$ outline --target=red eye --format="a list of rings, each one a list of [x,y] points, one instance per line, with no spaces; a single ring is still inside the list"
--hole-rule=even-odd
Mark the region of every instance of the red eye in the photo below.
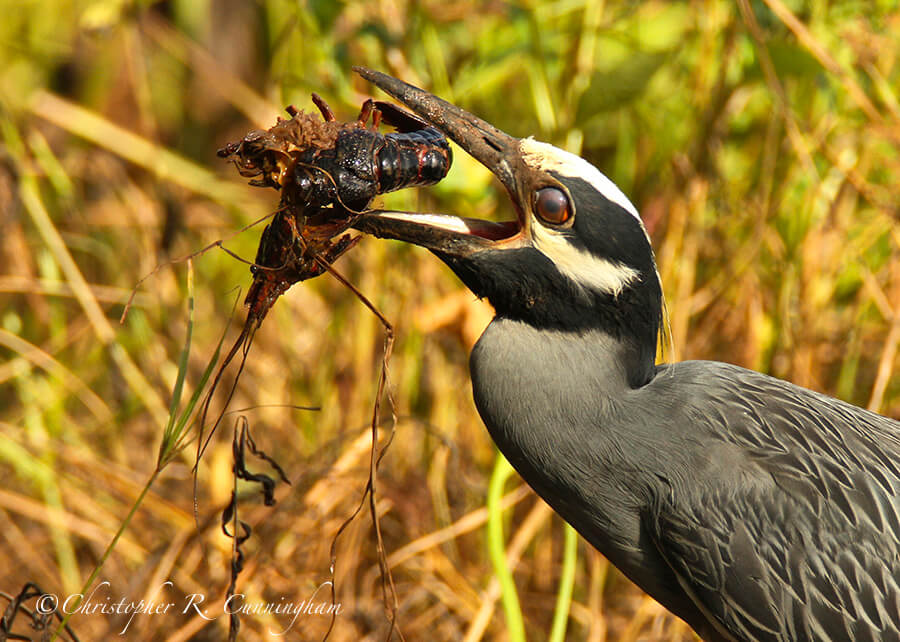
[[[549,187],[538,190],[534,196],[534,210],[538,217],[545,222],[557,225],[565,223],[571,218],[572,214],[571,207],[567,195],[561,190],[557,188]]]

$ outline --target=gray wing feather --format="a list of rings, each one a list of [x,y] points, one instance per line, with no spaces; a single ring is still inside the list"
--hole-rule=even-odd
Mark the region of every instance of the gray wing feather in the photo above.
[[[722,364],[699,373],[702,402],[690,405],[701,410],[688,420],[707,437],[738,447],[753,475],[744,473],[739,484],[696,484],[660,499],[646,522],[660,552],[694,602],[729,635],[740,640],[900,640],[900,423],[764,375]]]

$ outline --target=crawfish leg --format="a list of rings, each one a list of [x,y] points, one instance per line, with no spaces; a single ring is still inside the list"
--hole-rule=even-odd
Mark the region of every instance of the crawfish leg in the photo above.
[[[336,120],[336,117],[327,102],[316,93],[312,93],[311,97],[313,102],[320,112],[323,118],[327,122],[332,122]]]
[[[368,121],[370,117],[373,117],[373,125],[372,129],[377,129],[377,127],[380,122],[380,114],[378,110],[375,106],[375,102],[370,98],[363,102],[357,120],[360,125],[364,127]]]
[[[372,124],[371,128],[373,131],[377,131],[381,125],[383,113],[376,105],[372,112]]]

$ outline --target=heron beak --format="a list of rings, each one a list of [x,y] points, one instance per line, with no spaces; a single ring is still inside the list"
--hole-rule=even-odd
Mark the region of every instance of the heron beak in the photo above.
[[[440,98],[391,76],[362,67],[353,67],[354,71],[402,103],[431,125],[440,130],[493,173],[507,189],[518,211],[518,221],[494,222],[442,214],[429,214],[388,210],[375,210],[360,217],[354,224],[355,228],[378,237],[406,241],[449,256],[465,256],[481,250],[516,243],[521,237],[525,218],[521,207],[515,169],[520,155],[519,147],[520,141],[473,115]]]

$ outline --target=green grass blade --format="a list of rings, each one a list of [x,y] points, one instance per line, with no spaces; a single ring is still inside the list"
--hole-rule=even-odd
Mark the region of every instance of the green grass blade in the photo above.
[[[188,318],[185,342],[180,354],[177,376],[169,409],[169,419],[165,430],[164,443],[168,440],[175,425],[178,408],[180,403],[187,371],[193,328],[194,301],[193,266],[192,260],[187,260],[187,267]]]
[[[512,572],[507,563],[503,527],[503,516],[501,504],[505,482],[514,471],[502,454],[498,453],[489,484],[487,501],[488,515],[487,529],[489,553],[494,572],[501,586],[501,599],[505,614],[509,639],[512,642],[522,642],[526,640],[523,616]]]
[[[165,466],[175,453],[182,443],[186,428],[197,404],[203,395],[207,384],[214,371],[219,359],[227,332],[227,327],[222,333],[216,348],[194,390],[184,410],[180,415],[173,431],[174,438],[170,448],[164,457],[160,459],[160,467]]]
[[[574,585],[577,557],[578,534],[569,524],[565,524],[563,562],[556,603],[550,636],[547,642],[564,642],[565,638]]]

